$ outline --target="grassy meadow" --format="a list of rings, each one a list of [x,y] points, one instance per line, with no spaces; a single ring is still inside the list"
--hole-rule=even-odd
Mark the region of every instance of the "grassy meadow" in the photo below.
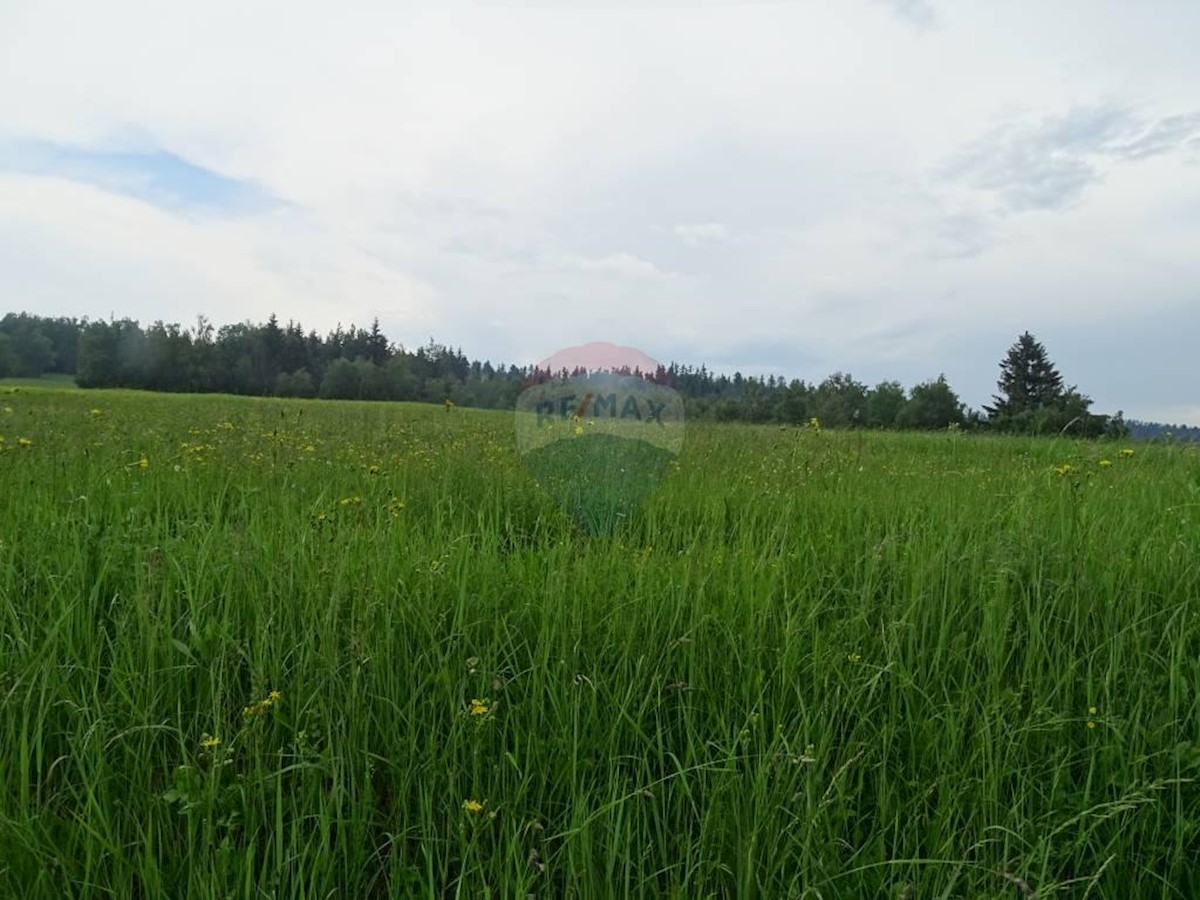
[[[516,452],[512,415],[428,406],[47,390],[0,387],[0,897],[41,898],[705,897],[772,898],[1196,898],[1200,893],[1200,454],[1193,448],[935,434],[904,435],[694,424],[660,488],[611,538],[583,534],[533,480]]]

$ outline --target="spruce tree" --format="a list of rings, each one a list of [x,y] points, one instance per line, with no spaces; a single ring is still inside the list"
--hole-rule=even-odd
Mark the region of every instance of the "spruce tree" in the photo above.
[[[993,405],[984,407],[994,424],[1015,424],[1019,420],[1031,418],[1040,410],[1056,409],[1063,404],[1063,379],[1049,358],[1044,346],[1026,331],[1015,342],[1000,365],[1001,376],[997,384],[1001,394],[994,397]]]

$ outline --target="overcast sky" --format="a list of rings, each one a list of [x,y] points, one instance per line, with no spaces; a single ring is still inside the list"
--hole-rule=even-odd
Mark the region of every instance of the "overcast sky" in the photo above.
[[[564,346],[598,340],[634,345],[655,358],[817,380],[838,369],[869,383],[893,377],[908,385],[942,373],[974,407],[994,392],[999,358],[1023,329],[1042,339],[1066,380],[1094,398],[1096,411],[1200,425],[1200,3],[1190,0],[805,0],[751,3],[746,0],[479,0],[475,3],[196,3],[0,0],[0,311],[183,322],[294,319],[320,331],[378,317],[391,339],[412,348],[433,337],[478,358],[531,364]]]

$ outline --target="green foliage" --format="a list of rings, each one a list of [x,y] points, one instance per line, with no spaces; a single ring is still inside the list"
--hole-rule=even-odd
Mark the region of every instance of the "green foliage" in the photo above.
[[[963,425],[965,420],[965,408],[954,391],[950,387],[943,375],[939,375],[937,379],[925,382],[914,387],[896,419],[897,424],[902,428],[927,430],[944,428]]]
[[[1200,454],[1169,444],[1124,448],[1048,438],[857,432],[706,424],[691,426],[677,470],[610,538],[589,537],[530,477],[514,450],[512,415],[418,405],[21,389],[0,403],[0,595],[0,897],[837,897],[1022,897],[1016,878],[1039,896],[1119,900],[1200,896],[1195,850],[1200,844],[1200,603]]]
[[[47,372],[60,371],[56,367],[55,344],[51,337],[61,326],[62,320],[44,320],[22,313],[18,314],[8,313],[0,321],[0,367],[1,377],[37,377]]]
[[[1068,433],[1084,437],[1121,437],[1126,433],[1120,412],[1115,418],[1089,412],[1092,401],[1075,387],[1064,388],[1063,379],[1049,358],[1044,346],[1026,331],[1019,337],[1000,364],[1001,374],[998,384],[1001,393],[994,398],[993,405],[986,407],[989,425],[993,430],[1032,434]]]
[[[300,398],[313,397],[316,392],[312,377],[308,371],[302,368],[290,373],[281,373],[276,380],[276,396]]]
[[[11,339],[8,334],[0,332],[0,378],[8,378],[17,376],[18,364],[12,349]]]
[[[0,320],[0,343],[7,343],[11,355],[7,361],[0,360],[0,366],[7,366],[7,377],[35,378],[45,374],[74,373],[76,365],[76,350],[79,333],[84,323],[75,319],[42,317],[25,313],[7,313]]]
[[[124,321],[112,323],[97,322],[86,325],[79,339],[77,378],[79,386],[88,388],[114,387],[127,382],[128,370],[122,359],[122,333],[136,326],[132,323]]]
[[[1160,443],[1169,443],[1183,441],[1189,441],[1200,442],[1200,426],[1194,426],[1145,422],[1137,420],[1130,420],[1126,423],[1123,419],[1121,423],[1132,437],[1145,440],[1150,440]]]
[[[786,388],[780,387],[778,391],[779,395],[776,404],[775,420],[794,425],[800,425],[808,421],[810,415],[808,411],[810,391],[805,383],[799,380],[792,380]]]
[[[356,399],[360,396],[361,384],[361,373],[359,367],[347,359],[342,358],[334,360],[326,369],[320,385],[320,397],[327,399]]]
[[[876,385],[867,393],[866,419],[869,426],[879,428],[890,428],[897,425],[901,411],[907,402],[903,386],[898,381],[885,381]]]
[[[812,412],[826,427],[843,428],[865,424],[867,416],[867,387],[847,373],[836,372],[822,381],[813,394]]]
[[[137,321],[92,322],[11,314],[0,320],[0,376],[36,377],[43,372],[73,372],[82,387],[129,387],[172,392],[207,392],[344,399],[415,400],[440,404],[448,398],[461,406],[511,409],[535,370],[469,360],[461,350],[431,341],[413,351],[391,345],[376,319],[369,330],[339,326],[324,338],[292,321],[282,325],[273,314],[265,324],[237,323],[216,328],[202,316],[191,330],[159,321],[144,329]],[[676,388],[684,399],[688,417],[722,422],[777,423],[801,426],[815,416],[828,428],[936,428],[951,424],[965,428],[1089,437],[1125,435],[1121,414],[1111,418],[1090,413],[1091,400],[1073,388],[1065,389],[1043,346],[1023,333],[1002,364],[1001,395],[987,415],[963,409],[945,381],[916,386],[907,398],[900,383],[886,380],[869,390],[846,372],[836,372],[814,386],[800,380],[724,375],[682,364],[661,365],[653,377]]]
[[[600,434],[577,440],[570,439],[553,442],[525,455],[523,464],[584,532],[593,535],[610,536],[636,515],[641,507],[670,472],[674,457],[670,452],[643,441],[612,435]]]

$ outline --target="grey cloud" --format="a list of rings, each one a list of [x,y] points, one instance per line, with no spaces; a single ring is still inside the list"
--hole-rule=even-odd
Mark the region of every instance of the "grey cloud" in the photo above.
[[[558,208],[542,219],[542,226],[564,245],[594,257],[628,248],[661,262],[667,268],[685,268],[696,264],[698,248],[723,250],[706,256],[708,271],[719,271],[726,261],[779,233],[796,233],[814,226],[854,203],[856,195],[855,173],[831,160],[820,148],[764,145],[721,134],[704,134],[669,153],[640,160],[638,167],[615,172],[563,197]]]
[[[680,361],[702,361],[713,371],[732,373],[737,370],[746,375],[751,374],[774,375],[788,378],[799,377],[809,379],[817,377],[815,373],[829,374],[824,371],[825,361],[808,351],[803,338],[790,340],[773,337],[766,337],[732,341],[718,341],[699,350],[694,346],[671,348]]]
[[[676,235],[686,243],[695,246],[708,242],[723,242],[729,240],[731,236],[728,229],[720,222],[705,222],[701,223],[676,225],[673,230]]]
[[[1059,117],[1051,117],[1043,120],[1030,135],[1032,144],[1038,149],[1086,152],[1102,152],[1117,142],[1137,124],[1133,112],[1120,108],[1099,106],[1076,108]]]
[[[927,0],[876,0],[876,2],[890,7],[895,15],[907,23],[921,29],[933,28],[937,23],[937,15],[934,9]]]
[[[568,256],[561,260],[562,266],[588,273],[593,273],[643,281],[659,281],[676,279],[682,277],[675,273],[665,271],[652,262],[626,251],[619,251],[598,257]]]
[[[1139,160],[1168,152],[1182,145],[1190,147],[1200,147],[1200,113],[1186,115],[1174,116],[1163,119],[1151,126],[1145,133],[1116,151],[1120,158],[1130,160]]]
[[[977,256],[996,243],[995,222],[989,217],[975,213],[958,212],[943,215],[934,226],[933,242],[928,256],[937,259],[963,259]]]
[[[977,168],[973,186],[996,193],[1011,212],[1066,208],[1078,202],[1087,186],[1101,178],[1099,171],[1085,160],[1066,156],[1045,155],[1018,150],[1005,157],[984,163]]]
[[[1106,167],[1123,162],[1142,160],[1186,147],[1200,136],[1200,113],[1172,116],[1149,122],[1126,108],[1102,107],[1076,108],[1059,117],[1045,118],[1041,122],[1000,126],[975,141],[956,154],[941,171],[942,177],[995,195],[1005,212],[1063,209],[1079,202],[1089,185],[1101,181]]]

